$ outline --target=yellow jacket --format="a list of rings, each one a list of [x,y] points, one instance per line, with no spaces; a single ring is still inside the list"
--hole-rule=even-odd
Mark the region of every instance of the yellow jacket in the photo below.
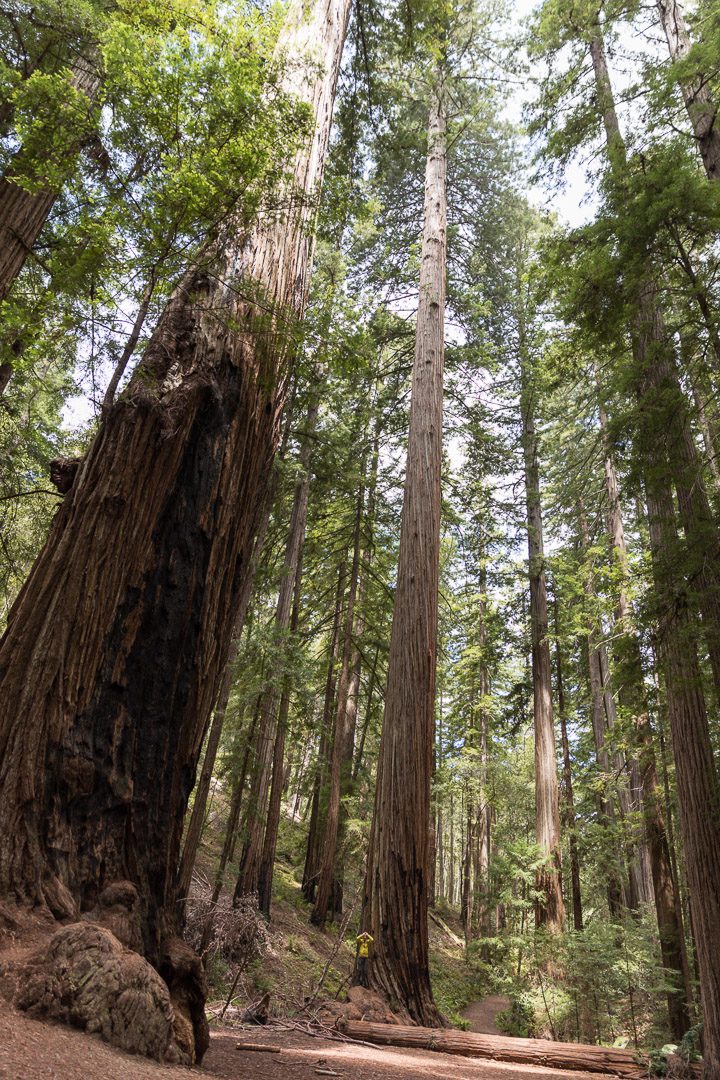
[[[369,947],[373,942],[373,938],[369,935],[366,937],[362,935],[357,937],[357,953],[358,957],[368,957],[369,953]]]

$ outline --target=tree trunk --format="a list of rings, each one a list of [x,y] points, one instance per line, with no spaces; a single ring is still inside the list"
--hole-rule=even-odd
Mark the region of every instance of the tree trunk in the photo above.
[[[261,557],[276,491],[279,473],[275,470],[266,495],[263,515],[253,547],[250,570],[244,585],[235,622],[230,650],[215,708],[200,776],[196,789],[192,813],[186,836],[178,873],[177,899],[180,904],[188,894],[205,818],[205,810],[217,753],[235,673],[235,664],[239,650],[239,644],[251,598],[258,566]],[[285,445],[289,434],[292,405],[286,420],[282,447],[278,456],[283,458]]]
[[[441,1021],[431,993],[428,964],[427,906],[430,797],[434,724],[441,496],[442,414],[446,256],[446,121],[441,72],[437,72],[430,111],[425,189],[424,221],[407,459],[401,527],[398,578],[393,611],[385,710],[379,754],[375,801],[364,900],[363,922],[375,939],[372,981],[387,994],[392,1006],[420,1023],[438,1026]]]
[[[282,692],[274,747],[272,769],[272,779],[265,832],[258,876],[258,909],[270,922],[270,914],[275,858],[279,828],[284,776],[283,763],[290,695],[289,679]],[[303,544],[301,543],[295,576],[293,606],[290,627],[291,637],[295,636],[297,631],[302,580]]]
[[[41,187],[33,193],[13,182],[12,176],[20,176],[26,171],[25,154],[22,147],[0,180],[0,303],[5,299],[13,282],[20,272],[37,238],[51,211],[58,194],[57,190],[47,187]],[[88,117],[95,113],[95,103],[102,79],[97,64],[100,58],[93,57],[75,64],[70,82],[73,89],[87,96]],[[71,163],[79,149],[76,143],[62,151]]]
[[[344,556],[338,574],[338,583],[336,593],[334,622],[328,657],[328,664],[321,731],[319,743],[317,766],[313,789],[308,837],[302,884],[302,891],[306,901],[314,903],[324,839],[324,816],[321,812],[321,798],[327,764],[330,725],[336,685],[336,667],[342,623],[342,613],[346,565]]]
[[[646,406],[639,435],[644,471],[654,585],[657,605],[658,639],[665,675],[687,867],[695,925],[705,1026],[704,1076],[717,1080],[720,1075],[720,864],[716,855],[720,847],[720,791],[711,748],[694,630],[688,607],[684,579],[678,573],[678,539],[670,478],[670,467],[663,457],[667,449],[666,434]],[[635,333],[635,346],[639,359],[655,346],[656,330],[653,326],[656,299],[651,291],[638,317]],[[643,366],[645,385],[638,385],[638,397],[642,403],[653,399],[648,392],[658,374],[653,364]]]
[[[709,180],[720,180],[720,132],[717,127],[717,108],[713,101],[707,85],[707,76],[699,71],[695,76],[680,83],[686,108],[698,143],[698,148]],[[680,3],[676,0],[657,0],[657,7],[673,61],[683,61],[690,51],[691,45]]]
[[[251,245],[229,223],[225,246],[211,266],[193,267],[174,291],[128,387],[103,422],[52,525],[48,540],[12,609],[0,650],[0,811],[6,826],[0,839],[0,893],[47,904],[62,916],[79,905],[89,910],[107,884],[129,878],[139,889],[145,955],[162,969],[169,939],[176,934],[175,882],[183,819],[202,743],[224,669],[277,440],[290,363],[289,331],[305,309],[312,244],[313,200],[298,199],[285,218],[258,226]],[[349,8],[347,0],[334,0],[308,11],[300,4],[290,9],[278,48],[300,56],[312,45],[312,64],[288,67],[282,85],[309,102],[316,120],[316,132],[294,164],[298,189],[314,193],[321,181],[335,87]],[[199,1003],[198,1038],[207,1038],[202,985],[189,987]],[[246,298],[262,294],[262,306]]]
[[[679,1041],[690,1024],[689,980],[683,976],[683,993],[678,990],[678,973],[685,973],[687,968],[679,893],[675,887],[661,801],[644,684],[640,649],[627,596],[627,584],[629,576],[626,545],[615,466],[610,447],[607,416],[601,405],[599,410],[603,447],[608,504],[607,527],[611,545],[613,561],[620,575],[620,585],[615,612],[615,633],[620,705],[634,720],[644,819],[663,966],[669,983],[677,989],[668,993],[668,1009],[673,1038]]]
[[[688,427],[683,417],[672,417],[677,436],[668,441],[666,404],[669,386],[674,392],[676,382],[667,359],[668,345],[654,281],[648,279],[639,286],[632,341],[638,411],[636,450],[644,478],[658,626],[658,639],[665,675],[687,867],[697,940],[699,971],[705,1018],[703,1075],[709,1080],[720,1079],[720,859],[720,789],[713,759],[687,586],[679,557],[679,544],[671,483],[679,471],[685,483],[677,484],[679,509],[684,528],[703,494],[698,481],[687,493]],[[614,106],[599,26],[591,50],[599,99],[602,103],[611,162],[616,175],[621,176],[625,154]],[[709,537],[696,534],[696,541],[707,544]]]
[[[347,601],[340,673],[338,683],[337,700],[330,765],[328,801],[323,848],[315,902],[310,918],[311,922],[323,931],[333,895],[336,868],[335,864],[340,812],[342,760],[347,759],[347,723],[352,637],[360,564],[360,539],[364,498],[364,484],[361,485],[357,501],[352,563]],[[362,465],[361,474],[365,471]]]
[[[348,1020],[341,1023],[341,1030],[348,1036],[381,1044],[437,1051],[442,1053],[557,1069],[565,1069],[640,1078],[647,1076],[648,1060],[636,1051],[611,1047],[554,1042],[549,1040],[503,1037],[450,1030],[440,1031]]]
[[[536,928],[544,927],[554,933],[562,932],[565,922],[561,872],[561,849],[559,807],[559,794],[553,713],[547,603],[544,566],[543,541],[538,459],[533,407],[534,387],[525,339],[524,317],[520,312],[521,398],[522,438],[526,488],[530,597],[532,669],[534,712],[536,819],[536,840],[546,860],[536,873],[536,887],[539,897],[535,903]]]
[[[278,706],[286,676],[285,669],[287,654],[289,629],[296,576],[304,541],[309,497],[311,441],[317,419],[319,404],[318,396],[314,393],[307,411],[305,433],[298,460],[300,473],[295,486],[281,581],[279,586],[274,623],[274,663],[268,675],[258,733],[256,758],[249,800],[244,814],[242,827],[243,847],[234,897],[236,903],[241,896],[257,893],[259,884],[259,875],[266,824],[266,813],[278,719]]]
[[[246,738],[240,774],[233,786],[223,845],[212,891],[210,911],[206,920],[201,941],[200,952],[204,964],[206,965],[206,955],[211,939],[215,915],[215,908],[224,884],[224,876],[228,863],[232,861],[234,854],[250,753],[253,744],[262,706],[263,694],[258,694],[251,722]]]
[[[574,929],[579,932],[583,930],[582,906],[581,897],[579,863],[572,782],[571,762],[565,717],[565,703],[562,676],[562,664],[559,638],[556,635],[556,659],[558,702],[558,712],[560,721],[563,753],[565,798],[571,869],[571,885]],[[555,620],[557,633],[558,611],[557,599],[555,599]]]

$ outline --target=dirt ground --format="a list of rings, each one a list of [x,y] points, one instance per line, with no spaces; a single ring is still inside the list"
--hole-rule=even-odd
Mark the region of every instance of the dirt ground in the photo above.
[[[344,1043],[315,1038],[297,1030],[238,1028],[213,1030],[210,1048],[200,1068],[159,1065],[146,1059],[127,1055],[103,1043],[99,1038],[53,1024],[32,1020],[2,1001],[0,1005],[0,1079],[5,1080],[210,1080],[217,1077],[226,1080],[361,1080],[527,1080],[532,1073],[540,1080],[589,1080],[590,1074],[551,1070],[467,1059],[435,1052]],[[238,1042],[280,1047],[280,1053],[258,1052],[235,1049]]]
[[[461,1015],[466,1020],[470,1022],[470,1031],[480,1034],[502,1035],[503,1033],[495,1022],[495,1018],[499,1012],[506,1011],[512,1003],[507,998],[497,995],[493,995],[472,1003],[464,1009]]]

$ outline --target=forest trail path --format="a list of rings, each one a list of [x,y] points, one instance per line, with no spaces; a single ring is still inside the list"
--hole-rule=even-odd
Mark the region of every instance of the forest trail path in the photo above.
[[[500,1036],[504,1034],[496,1024],[495,1019],[498,1013],[507,1010],[511,1004],[510,1000],[500,995],[492,995],[479,1000],[472,1003],[462,1011],[461,1016],[470,1023],[470,1031],[474,1033]]]
[[[245,1028],[213,1030],[210,1047],[200,1069],[161,1065],[144,1058],[128,1055],[101,1042],[99,1038],[72,1029],[27,1018],[0,999],[0,1080],[201,1080],[310,1080],[501,1080],[598,1080],[598,1075],[466,1058],[430,1051],[336,1042],[309,1036],[296,1030]],[[281,1053],[252,1053],[235,1049],[238,1042],[280,1046]]]

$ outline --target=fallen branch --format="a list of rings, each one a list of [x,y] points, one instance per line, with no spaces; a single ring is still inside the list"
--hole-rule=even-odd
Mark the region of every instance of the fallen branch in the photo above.
[[[430,1050],[470,1057],[475,1057],[561,1069],[615,1074],[624,1077],[647,1077],[649,1059],[646,1054],[619,1048],[555,1042],[549,1040],[509,1038],[443,1029],[398,1026],[339,1019],[336,1026],[348,1035],[380,1044]]]
[[[442,919],[429,909],[428,915],[431,920],[445,932],[455,945],[461,948],[465,948],[465,944],[447,925]]]
[[[250,1043],[237,1043],[235,1048],[238,1050],[247,1051],[251,1051],[273,1053],[281,1053],[281,1047],[266,1045],[262,1045]]]
[[[363,881],[356,891],[352,904],[343,919],[337,937],[337,939],[314,991],[304,1007],[304,1010],[310,1011],[319,994],[331,965],[335,958],[343,942],[346,930],[355,909],[360,892],[364,882]]]

